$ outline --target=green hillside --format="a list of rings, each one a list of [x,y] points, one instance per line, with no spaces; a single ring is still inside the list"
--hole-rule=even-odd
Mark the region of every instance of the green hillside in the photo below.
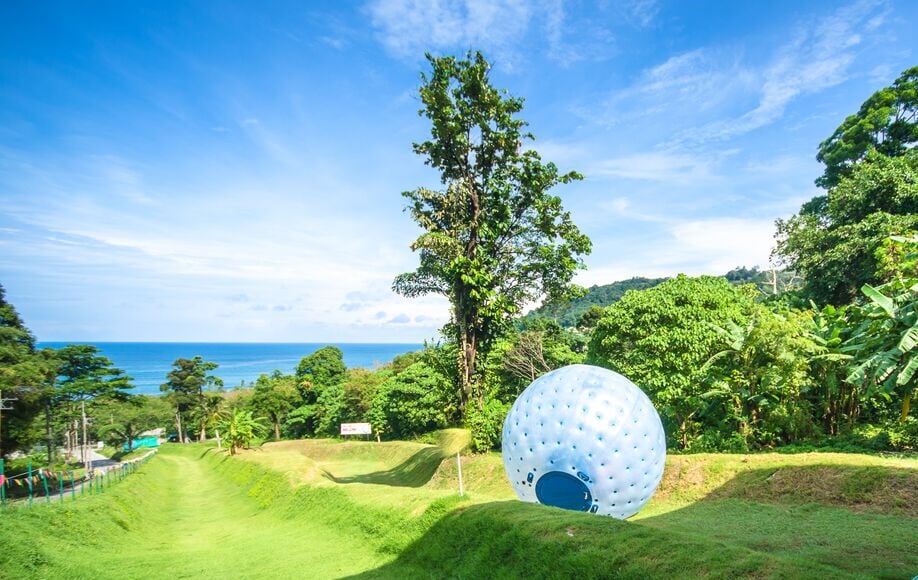
[[[465,496],[459,498],[455,451],[464,441],[453,431],[437,446],[406,442],[375,443],[308,440],[271,443],[233,458],[204,445],[169,445],[139,472],[102,494],[59,505],[11,508],[0,516],[0,578],[160,578],[193,577],[273,578],[588,577],[910,577],[918,567],[913,538],[918,537],[918,460],[850,454],[671,455],[660,490],[649,505],[631,521],[621,521],[516,502],[505,479],[499,454],[462,456]]]
[[[619,300],[628,290],[641,290],[653,287],[664,281],[668,278],[652,278],[637,277],[626,280],[614,282],[610,284],[590,286],[583,296],[569,300],[551,302],[544,304],[528,313],[522,320],[529,321],[539,318],[548,318],[553,319],[565,327],[572,327],[576,326],[582,314],[592,306],[605,307]]]

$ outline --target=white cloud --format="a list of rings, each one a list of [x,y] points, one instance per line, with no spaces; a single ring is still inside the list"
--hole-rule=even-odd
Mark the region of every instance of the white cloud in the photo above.
[[[568,66],[579,61],[587,60],[598,61],[607,59],[615,54],[615,37],[605,22],[606,18],[594,16],[574,18],[565,8],[569,5],[562,0],[543,0],[541,10],[545,21],[544,26],[548,48],[547,55],[553,61],[563,66]]]
[[[702,270],[709,273],[723,273],[734,267],[742,265],[764,267],[768,265],[771,251],[774,245],[774,224],[772,220],[733,218],[712,218],[689,221],[675,225],[671,231],[673,246],[671,256],[667,259],[674,263],[681,263],[693,262]]]
[[[725,217],[661,222],[661,228],[653,235],[634,243],[634,247],[627,252],[617,253],[603,265],[585,271],[577,275],[577,283],[582,285],[605,284],[637,276],[652,277],[667,277],[682,273],[693,275],[709,274],[720,275],[738,266],[751,266],[767,267],[770,262],[770,252],[774,245],[774,222],[770,219],[732,218]]]
[[[637,180],[680,183],[697,183],[714,179],[713,167],[716,162],[716,157],[697,155],[681,152],[656,151],[631,154],[597,162],[589,169],[589,174]]]
[[[606,17],[607,5],[597,7],[601,15],[580,15],[567,10],[569,4],[561,0],[540,0],[535,2],[522,0],[373,0],[366,8],[381,43],[395,56],[416,61],[425,51],[435,52],[479,49],[492,56],[500,66],[512,69],[526,54],[520,49],[528,35],[534,32],[544,35],[545,54],[549,59],[564,66],[583,60],[604,60],[614,55],[614,37],[609,26],[616,22]],[[648,0],[627,0],[618,7],[623,19],[644,27],[656,13],[655,2]]]
[[[417,58],[427,50],[435,51],[455,47],[469,48],[474,47],[499,53],[507,52],[525,33],[531,17],[531,6],[523,0],[378,0],[371,3],[368,8],[372,23],[378,29],[381,42],[391,53],[402,57]]]

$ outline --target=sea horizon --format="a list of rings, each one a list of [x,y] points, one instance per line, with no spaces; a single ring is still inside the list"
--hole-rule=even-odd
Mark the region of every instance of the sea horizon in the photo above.
[[[278,370],[285,373],[292,373],[300,359],[325,346],[336,346],[342,350],[346,367],[376,368],[390,362],[395,356],[423,348],[423,343],[389,343],[381,342],[367,343],[345,342],[229,342],[153,341],[38,341],[38,348],[59,348],[69,344],[90,344],[98,347],[102,354],[112,360],[113,364],[133,378],[134,394],[158,394],[173,361],[178,358],[200,356],[219,365],[213,374],[223,380],[225,389],[251,385],[260,375]]]

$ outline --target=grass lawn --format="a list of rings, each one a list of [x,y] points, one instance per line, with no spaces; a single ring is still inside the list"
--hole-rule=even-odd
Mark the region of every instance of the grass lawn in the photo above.
[[[439,446],[405,442],[382,443],[317,440],[270,443],[232,458],[209,447],[168,445],[142,469],[106,493],[65,504],[8,510],[0,516],[0,577],[192,578],[473,577],[809,577],[869,577],[912,578],[918,571],[918,460],[850,454],[671,455],[660,491],[642,512],[627,522],[518,503],[505,480],[499,454],[462,456],[466,496],[459,499],[454,451],[463,441],[450,431]]]

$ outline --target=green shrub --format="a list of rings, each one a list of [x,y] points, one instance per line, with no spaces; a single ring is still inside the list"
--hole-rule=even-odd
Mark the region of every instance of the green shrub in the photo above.
[[[435,369],[423,362],[416,362],[397,375],[390,377],[377,388],[368,416],[375,430],[390,438],[408,438],[424,432],[446,427],[448,423],[449,395],[452,390],[452,383]]]
[[[588,354],[589,362],[617,371],[631,380],[648,394],[663,417],[664,423],[673,427],[668,433],[672,441],[684,449],[689,446],[689,436],[695,429],[696,415],[705,403],[704,364],[723,348],[721,335],[716,328],[732,324],[745,326],[753,308],[753,298],[748,288],[732,286],[725,278],[706,276],[693,278],[681,275],[650,289],[627,292],[622,299],[608,308],[591,335]]]
[[[504,403],[495,399],[487,399],[481,409],[474,403],[467,409],[465,419],[467,428],[471,431],[471,449],[476,452],[483,452],[500,447],[501,443],[502,430],[504,421],[511,407],[511,403]]]

